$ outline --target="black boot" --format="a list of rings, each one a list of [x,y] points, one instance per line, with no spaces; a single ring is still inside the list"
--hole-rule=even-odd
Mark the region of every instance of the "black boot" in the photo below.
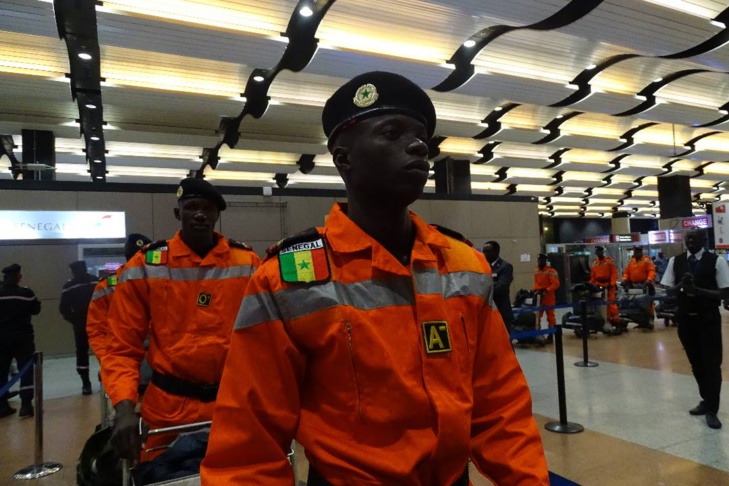
[[[0,401],[0,418],[12,415],[16,412],[16,409],[11,407],[6,400],[3,401]]]
[[[18,415],[22,418],[29,418],[34,416],[34,408],[31,400],[22,400],[20,410]]]
[[[82,394],[85,395],[90,395],[92,394],[92,390],[91,383],[89,377],[88,371],[84,371],[86,372],[81,372],[79,373],[81,377],[82,381]]]

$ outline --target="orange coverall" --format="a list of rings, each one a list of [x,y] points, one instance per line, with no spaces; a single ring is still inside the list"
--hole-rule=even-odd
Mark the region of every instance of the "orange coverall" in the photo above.
[[[545,266],[542,270],[537,266],[535,269],[533,290],[544,290],[545,292],[541,299],[540,306],[551,306],[556,305],[556,295],[555,291],[560,287],[559,277],[557,271],[553,267]],[[549,329],[556,325],[555,309],[546,310],[548,325]],[[546,311],[538,311],[538,323],[541,325],[542,314]]]
[[[608,292],[607,299],[614,302],[616,298],[616,286],[618,278],[617,266],[612,258],[605,256],[602,260],[598,259],[595,260],[590,270],[590,278],[589,283],[602,287],[608,287]],[[618,307],[616,303],[612,303],[607,306],[607,312],[608,320],[612,323],[620,322]]]
[[[654,284],[656,272],[655,265],[650,257],[644,255],[638,262],[635,257],[631,258],[629,263],[625,268],[623,274],[623,281],[625,282],[641,284],[649,281]],[[652,319],[655,312],[655,304],[651,302],[650,311],[650,315]]]
[[[96,286],[88,309],[86,330],[90,346],[100,363],[106,350],[107,343],[108,327],[107,320],[113,294],[117,279],[117,274],[100,279]]]
[[[109,336],[102,377],[114,406],[123,400],[138,402],[139,368],[145,353],[144,341],[149,333],[148,361],[153,371],[198,384],[216,384],[220,382],[230,340],[230,335],[248,280],[260,261],[253,251],[231,246],[220,234],[216,232],[217,245],[202,259],[183,242],[179,232],[159,250],[167,253],[159,258],[167,263],[145,264],[148,251],[140,251],[125,264],[118,280],[109,315]],[[153,428],[211,420],[215,403],[167,393],[151,382],[142,401],[141,416]]]
[[[319,228],[332,276],[326,280],[307,284],[283,282],[278,256],[266,260],[250,281],[236,324],[218,398],[207,454],[201,469],[203,485],[291,486],[294,474],[285,457],[293,437],[304,447],[311,466],[333,486],[360,484],[451,485],[464,471],[470,456],[477,468],[499,484],[548,485],[548,474],[538,429],[532,416],[530,392],[511,347],[505,327],[492,301],[493,284],[488,264],[480,252],[442,234],[411,213],[415,234],[410,266],[403,266],[382,246],[347,218],[345,204],[335,204],[323,228]],[[433,336],[436,326],[443,331]]]

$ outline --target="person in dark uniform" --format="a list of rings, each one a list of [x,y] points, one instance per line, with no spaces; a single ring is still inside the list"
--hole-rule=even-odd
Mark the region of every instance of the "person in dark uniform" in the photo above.
[[[33,357],[35,352],[34,333],[31,321],[31,316],[40,314],[41,303],[30,288],[20,286],[21,276],[21,265],[13,264],[2,269],[3,277],[3,283],[0,287],[0,388],[4,387],[7,382],[10,365],[13,358],[17,361],[18,366],[21,371]],[[33,370],[29,369],[21,378],[20,385],[21,408],[19,413],[19,417],[32,417],[34,413],[32,401],[33,397]],[[0,397],[0,418],[14,414],[16,410],[8,405],[8,393]]]
[[[483,248],[483,252],[492,270],[492,275],[494,282],[493,299],[508,330],[514,319],[510,298],[510,287],[513,281],[513,265],[506,261],[500,258],[500,246],[498,242],[494,241],[487,241]]]
[[[88,273],[85,261],[77,261],[69,264],[73,277],[65,283],[62,289],[59,309],[64,319],[73,324],[76,352],[76,369],[82,380],[82,395],[88,395],[92,393],[91,383],[89,377],[89,345],[86,328],[88,310],[98,278]]]
[[[671,258],[661,281],[662,285],[668,287],[668,292],[677,296],[678,300],[677,320],[678,324],[678,334],[692,368],[702,401],[688,412],[692,415],[705,415],[706,423],[710,428],[719,429],[722,425],[717,415],[720,403],[722,351],[721,320],[719,308],[723,299],[729,298],[729,266],[724,259],[703,249],[707,239],[705,231],[697,230],[686,233],[684,240],[687,252]]]

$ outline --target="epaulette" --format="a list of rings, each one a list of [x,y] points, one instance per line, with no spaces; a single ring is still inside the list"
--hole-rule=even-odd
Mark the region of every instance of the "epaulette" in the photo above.
[[[278,258],[282,281],[288,283],[305,283],[324,282],[329,280],[331,274],[326,244],[323,237],[315,226],[295,235],[284,239],[272,246],[267,251],[266,260],[276,257]]]
[[[152,242],[142,247],[140,251],[142,252],[146,252],[152,250],[154,250],[167,245],[167,240],[159,240]]]
[[[467,244],[473,248],[473,243],[460,233],[454,230],[438,225],[433,224],[432,226],[441,233],[445,235]]]
[[[243,242],[236,240],[232,239],[228,239],[228,243],[230,247],[238,248],[246,250],[253,251],[253,248],[249,245]]]

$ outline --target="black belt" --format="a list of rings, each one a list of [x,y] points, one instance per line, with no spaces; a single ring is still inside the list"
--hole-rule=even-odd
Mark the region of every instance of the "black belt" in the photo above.
[[[324,479],[320,474],[311,467],[310,466],[307,482],[307,486],[331,486],[331,484]],[[469,486],[469,481],[468,466],[464,471],[462,475],[454,482],[452,486]]]
[[[153,370],[151,381],[155,386],[168,393],[175,395],[198,399],[202,402],[212,402],[216,400],[219,384],[204,384],[191,382],[169,375],[164,375]]]

